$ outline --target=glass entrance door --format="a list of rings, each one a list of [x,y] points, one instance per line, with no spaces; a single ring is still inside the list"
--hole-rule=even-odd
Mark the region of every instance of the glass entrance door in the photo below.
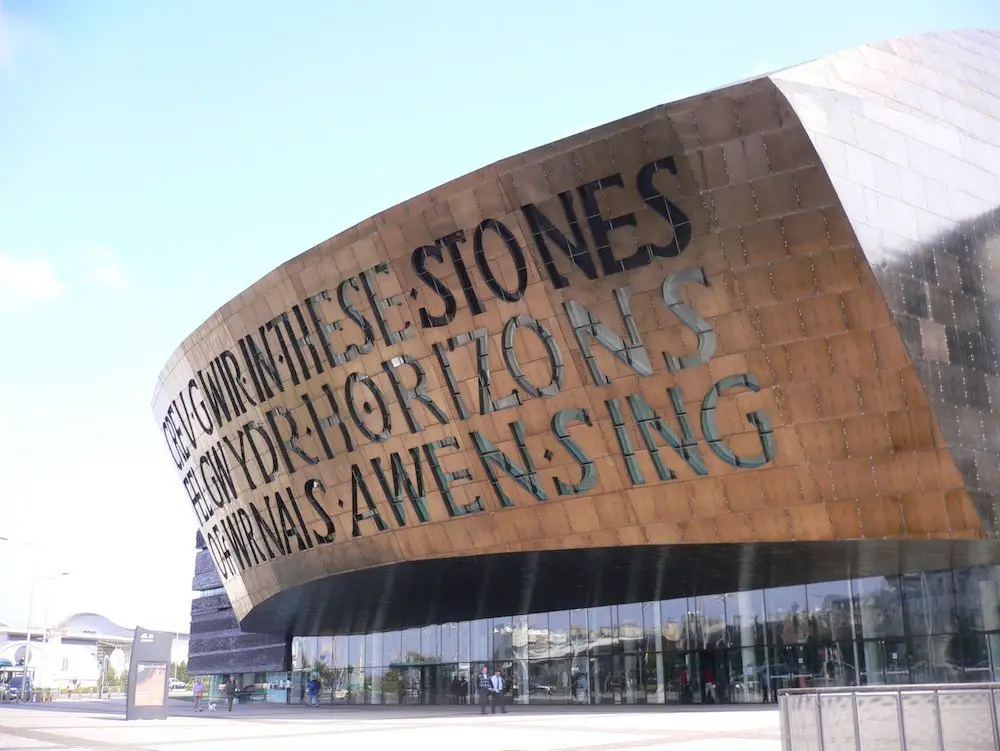
[[[438,665],[424,665],[419,668],[420,672],[420,703],[424,705],[435,705],[439,703],[440,692],[439,679],[440,670]]]
[[[714,655],[717,703],[745,703],[749,701],[749,697],[743,689],[742,680],[743,671],[741,650],[737,649],[716,650]]]
[[[678,679],[680,694],[680,700],[682,704],[703,703],[703,693],[701,661],[701,652],[687,652],[680,666],[680,671]]]
[[[399,688],[399,704],[414,704],[421,703],[421,684],[422,680],[420,667],[405,667],[401,672],[401,680]]]
[[[438,672],[439,688],[438,692],[439,698],[439,703],[446,704],[461,704],[462,687],[460,681],[459,669],[457,663],[445,663],[438,666]]]
[[[643,654],[639,653],[624,654],[623,682],[624,690],[623,703],[633,704],[646,702],[644,675],[645,660]]]
[[[778,687],[791,686],[787,668],[771,669],[761,678],[762,667],[754,663],[745,668],[743,650],[721,648],[678,653],[676,657],[664,655],[664,672],[667,688],[665,692],[666,703],[696,704],[711,704],[752,703],[761,701],[760,682],[777,673],[782,681]]]
[[[880,640],[864,642],[862,653],[863,657],[862,673],[864,682],[870,685],[886,685],[910,683],[910,675],[909,656],[907,652],[905,640],[900,639],[893,640]]]
[[[615,671],[615,658],[610,655],[600,655],[590,657],[590,702],[596,704],[610,704],[615,702],[616,695],[621,701],[621,688],[620,683],[621,671]]]
[[[726,650],[702,650],[693,654],[696,662],[700,702],[707,704],[720,704],[725,691],[723,687],[728,683],[728,666],[726,662]]]
[[[469,689],[468,682],[462,682],[458,664],[454,663],[411,665],[400,668],[399,704],[411,703],[431,706],[462,703],[466,702]]]
[[[805,647],[796,645],[776,647],[771,650],[773,656],[772,661],[771,676],[772,690],[806,688],[812,683],[809,663],[806,659]]]

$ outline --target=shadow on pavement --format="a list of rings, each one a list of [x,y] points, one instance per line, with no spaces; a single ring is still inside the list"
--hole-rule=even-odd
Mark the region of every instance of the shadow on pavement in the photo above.
[[[214,719],[260,719],[313,716],[331,718],[339,715],[357,720],[364,716],[364,721],[473,717],[482,716],[477,705],[444,706],[398,705],[322,705],[315,707],[299,704],[286,705],[261,702],[237,705],[229,713],[222,704],[215,712],[205,711],[196,714],[190,700],[169,700],[169,717],[176,718],[195,716]],[[606,715],[695,713],[704,714],[739,712],[777,712],[777,704],[721,705],[554,705],[533,704],[508,706],[509,715]],[[125,719],[125,701],[118,700],[12,704],[0,705],[0,719],[5,709],[99,716],[103,719]]]

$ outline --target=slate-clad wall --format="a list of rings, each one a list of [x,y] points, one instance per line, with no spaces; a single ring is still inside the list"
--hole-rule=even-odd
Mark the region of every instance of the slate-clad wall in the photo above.
[[[817,149],[889,306],[933,408],[938,423],[984,525],[992,535],[1000,533],[997,510],[1000,493],[1000,417],[995,412],[1000,388],[1000,34],[988,30],[941,33],[871,45],[775,75],[772,79],[789,100]]]
[[[219,594],[197,597],[192,601],[188,666],[190,673],[203,675],[235,672],[280,671],[288,668],[289,643],[284,637],[274,635],[242,633],[228,597],[222,590],[222,582],[199,532],[197,540],[199,547],[196,556],[192,590],[197,593],[219,589]]]

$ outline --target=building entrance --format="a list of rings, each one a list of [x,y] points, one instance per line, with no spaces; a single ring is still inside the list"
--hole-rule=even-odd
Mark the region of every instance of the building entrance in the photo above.
[[[760,701],[755,687],[759,671],[754,650],[749,650],[750,655],[744,654],[744,650],[733,648],[702,649],[684,653],[675,669],[679,674],[677,678],[678,692],[677,700],[681,703],[708,704],[752,703]]]
[[[727,650],[702,650],[691,653],[690,658],[691,665],[690,670],[691,674],[697,676],[697,682],[698,694],[695,700],[703,704],[714,704],[725,703],[727,699],[729,680],[729,670]]]
[[[462,682],[458,663],[435,663],[431,664],[407,665],[394,666],[400,673],[400,704],[443,705],[463,702],[463,690],[468,693],[468,681]]]

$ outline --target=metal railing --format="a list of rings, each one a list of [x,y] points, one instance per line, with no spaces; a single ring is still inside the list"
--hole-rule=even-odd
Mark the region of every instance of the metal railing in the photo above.
[[[918,684],[781,690],[779,694],[779,704],[783,751],[1000,751],[1000,683],[978,683],[974,684]]]

